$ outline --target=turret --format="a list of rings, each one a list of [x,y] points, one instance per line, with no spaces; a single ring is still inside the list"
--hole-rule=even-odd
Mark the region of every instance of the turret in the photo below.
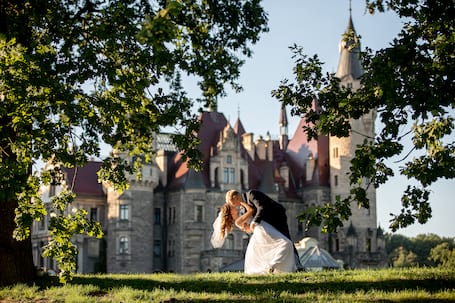
[[[282,150],[286,150],[288,143],[288,122],[286,110],[284,103],[281,108],[280,115],[279,123],[280,129],[280,135],[279,139],[280,149]]]

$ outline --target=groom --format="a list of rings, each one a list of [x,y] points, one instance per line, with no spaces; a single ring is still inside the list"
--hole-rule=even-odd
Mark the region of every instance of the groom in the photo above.
[[[284,206],[274,200],[262,192],[257,190],[250,190],[242,194],[235,190],[231,190],[226,193],[226,202],[233,207],[238,207],[242,201],[252,206],[254,210],[252,220],[250,224],[250,229],[253,231],[255,226],[263,220],[274,227],[286,237],[291,240],[289,229],[287,222],[286,210]],[[300,269],[301,267],[298,253],[294,245],[294,255],[295,253],[297,267]]]

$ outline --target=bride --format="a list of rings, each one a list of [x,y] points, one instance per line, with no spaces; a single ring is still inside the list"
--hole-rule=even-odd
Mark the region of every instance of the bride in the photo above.
[[[223,245],[225,236],[234,229],[234,224],[241,230],[251,234],[245,255],[245,262],[244,273],[249,274],[284,273],[296,271],[296,267],[293,244],[292,242],[275,228],[263,220],[251,230],[249,222],[250,222],[253,214],[253,208],[245,202],[241,202],[241,206],[245,208],[245,213],[239,216],[237,208],[231,207],[228,203],[224,204],[217,219],[213,225],[214,229],[211,240],[214,247],[220,247]]]

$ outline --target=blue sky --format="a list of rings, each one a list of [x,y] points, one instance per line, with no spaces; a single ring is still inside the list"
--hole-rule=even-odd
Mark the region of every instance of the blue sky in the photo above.
[[[292,72],[293,63],[289,46],[296,44],[302,46],[306,55],[318,54],[321,61],[325,62],[325,71],[336,72],[339,57],[338,46],[342,34],[346,28],[349,16],[349,0],[265,0],[263,4],[269,16],[269,32],[262,35],[261,39],[253,48],[253,57],[248,59],[241,72],[240,83],[244,88],[243,92],[237,94],[230,92],[228,96],[219,100],[218,111],[223,113],[233,124],[239,115],[246,131],[254,133],[255,138],[268,132],[275,138],[279,133],[278,123],[280,106],[277,100],[271,97],[271,90],[276,89],[283,78],[293,79]],[[433,186],[430,200],[433,211],[433,218],[425,225],[416,224],[411,227],[396,232],[411,237],[419,234],[433,233],[447,237],[455,237],[455,225],[451,218],[455,213],[455,180],[443,180]],[[367,46],[374,50],[388,46],[401,28],[403,22],[393,13],[371,15],[365,13],[365,0],[352,0],[352,16],[355,29],[361,37],[362,48]],[[396,177],[377,190],[377,200],[378,224],[388,232],[390,213],[399,211],[401,194],[406,187],[408,181],[404,178]],[[288,117],[290,121],[289,130],[290,138],[295,133],[298,117],[291,117],[288,109]],[[392,163],[396,170],[401,163]]]

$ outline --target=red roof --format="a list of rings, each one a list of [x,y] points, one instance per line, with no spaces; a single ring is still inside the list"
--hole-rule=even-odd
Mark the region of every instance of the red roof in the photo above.
[[[100,197],[105,196],[102,186],[102,184],[98,182],[98,177],[97,173],[103,163],[95,161],[89,161],[84,167],[70,168],[62,168],[66,176],[66,181],[68,186],[77,195],[85,195],[96,196]]]

